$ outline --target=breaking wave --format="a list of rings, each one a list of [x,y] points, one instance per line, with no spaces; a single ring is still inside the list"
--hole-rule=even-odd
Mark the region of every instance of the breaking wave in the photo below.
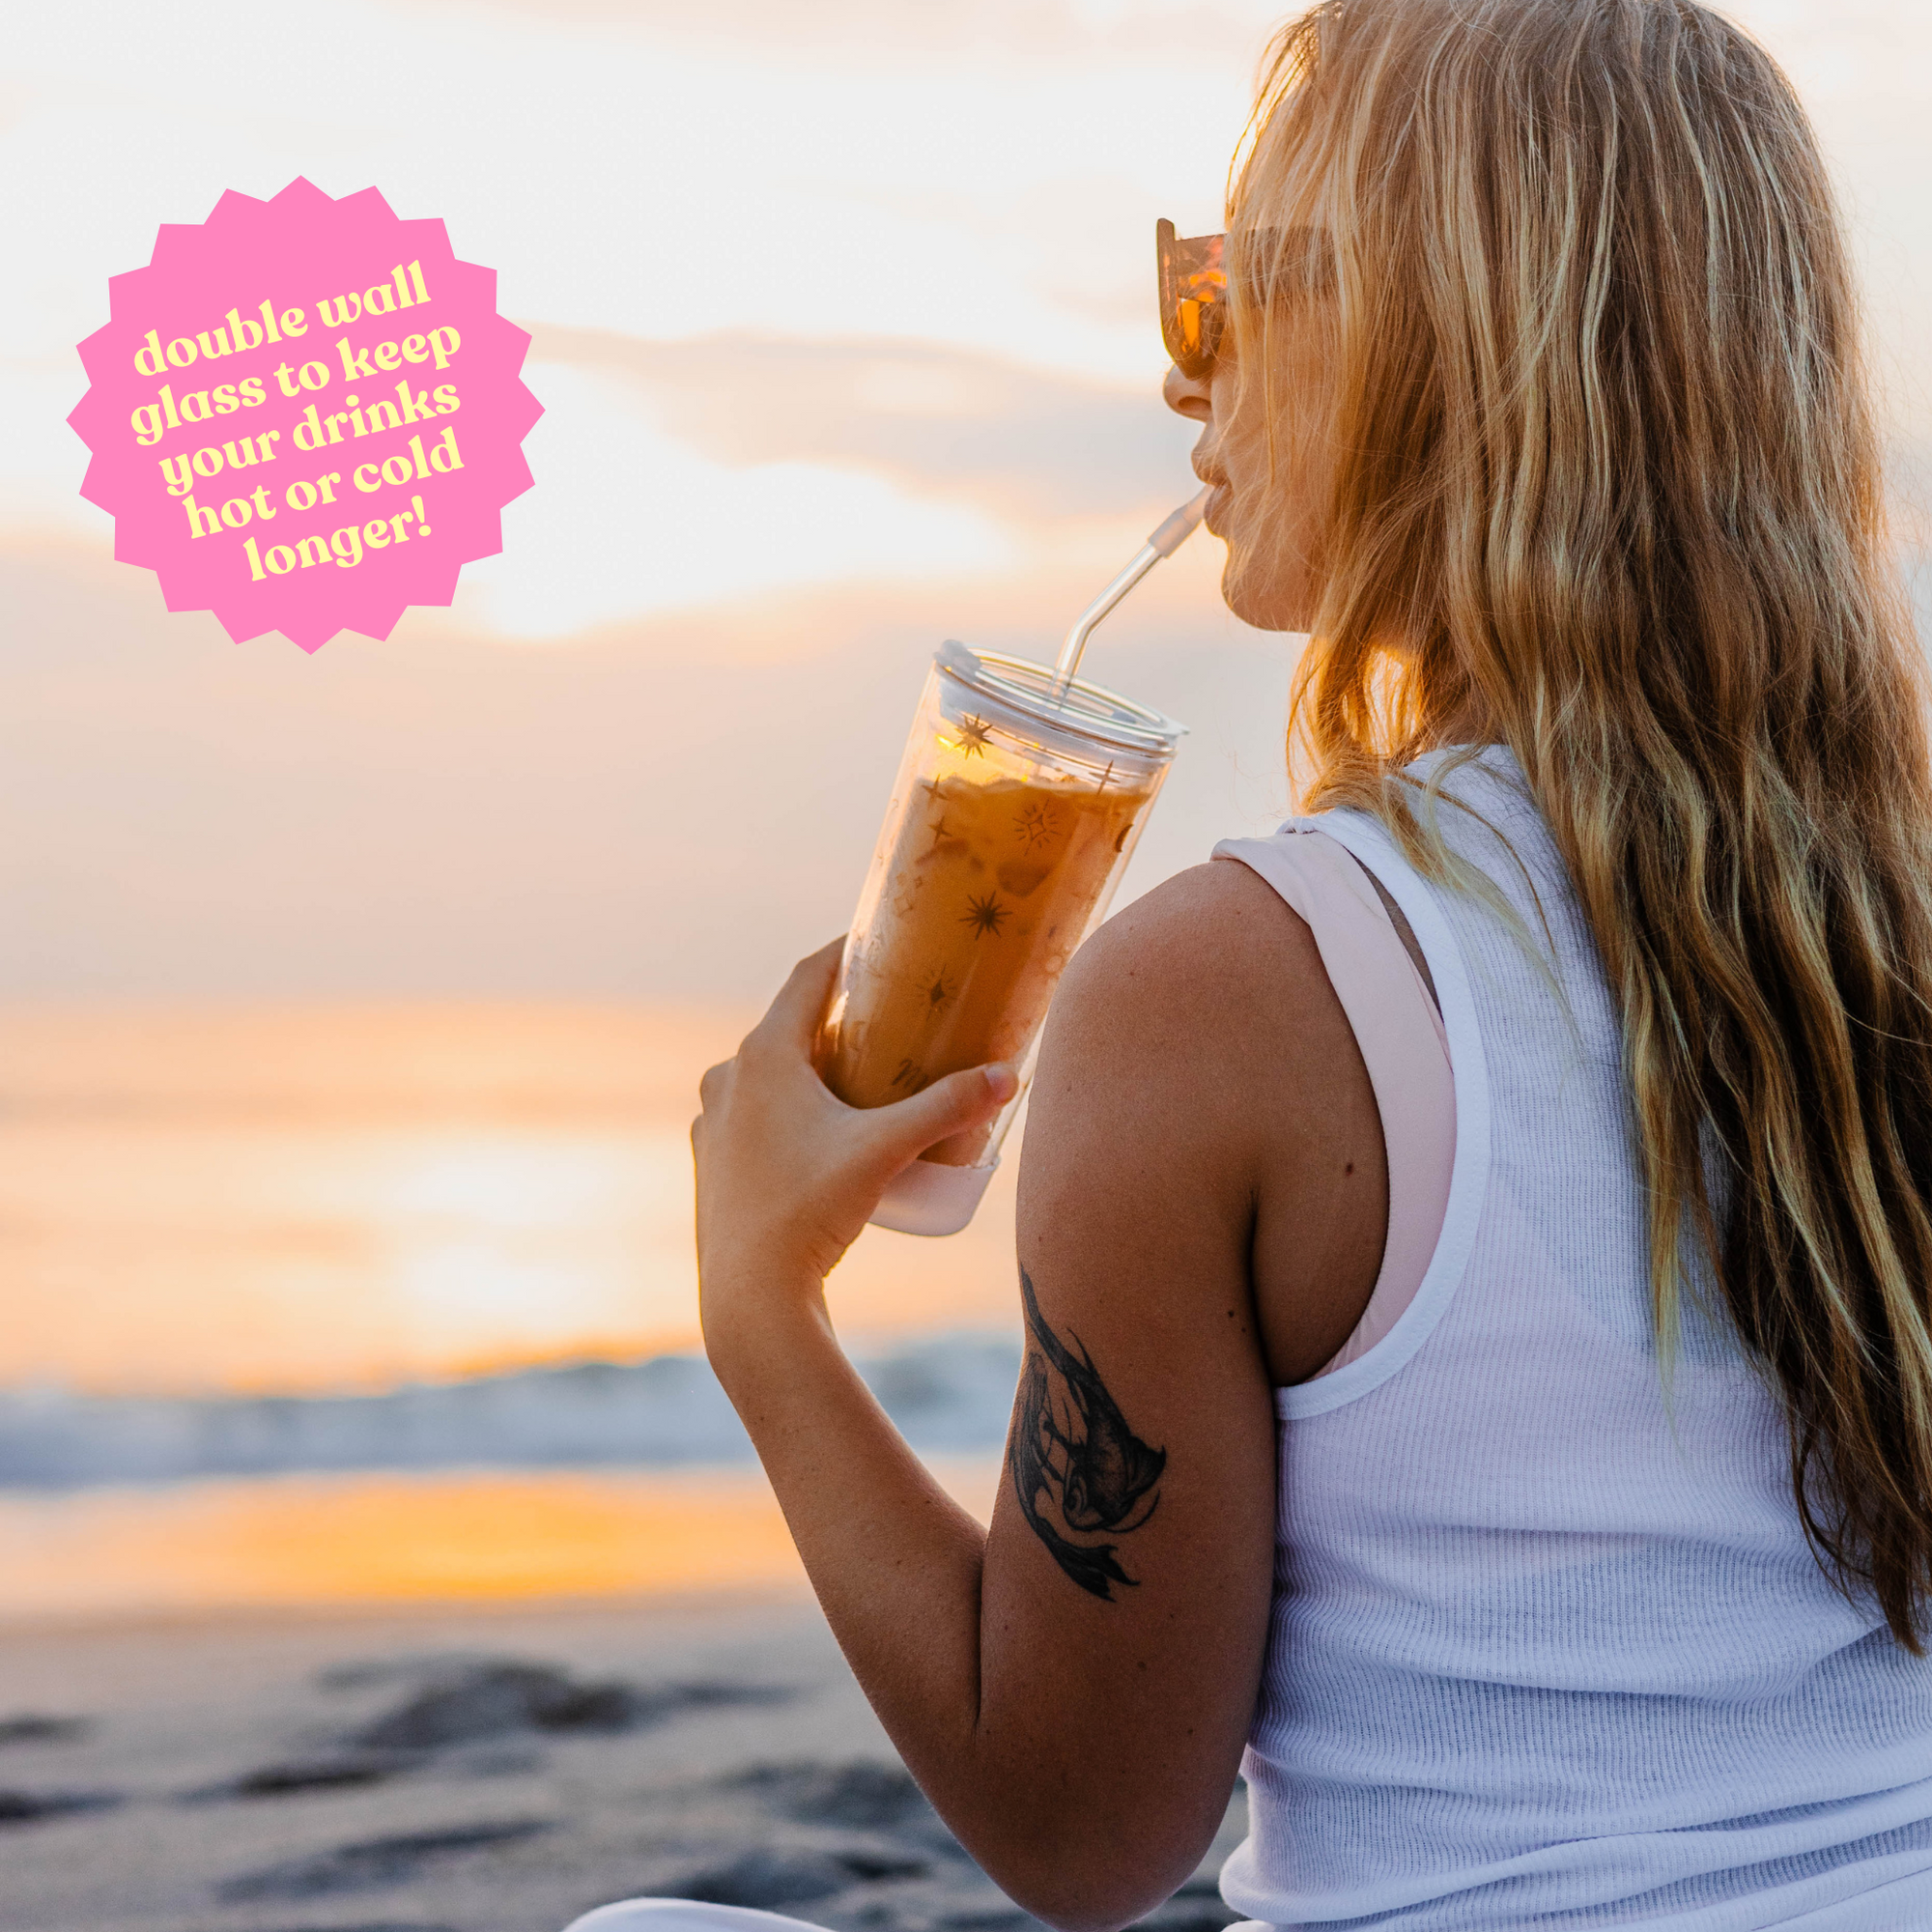
[[[584,1362],[352,1395],[178,1398],[84,1396],[53,1390],[0,1391],[0,1488],[45,1489],[307,1471],[590,1465],[670,1466],[751,1461],[750,1442],[707,1363],[697,1355],[665,1355],[635,1363]],[[1021,1358],[1015,1338],[971,1334],[930,1338],[857,1363],[871,1390],[916,1449],[932,1453],[995,1449],[1003,1442]]]

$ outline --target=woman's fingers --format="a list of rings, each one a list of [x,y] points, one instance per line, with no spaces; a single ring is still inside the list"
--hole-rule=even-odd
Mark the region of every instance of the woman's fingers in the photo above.
[[[902,1166],[938,1142],[987,1122],[1011,1098],[1018,1086],[1013,1067],[998,1063],[952,1073],[905,1100],[864,1113],[860,1119]]]
[[[818,1029],[845,942],[842,935],[798,962],[750,1039],[778,1041],[809,1052]]]
[[[706,1335],[735,1320],[723,1283],[758,1280],[822,1279],[861,1231],[890,1178],[933,1145],[990,1121],[1018,1088],[1013,1069],[1006,1065],[967,1068],[893,1106],[855,1110],[828,1091],[811,1063],[812,1046],[838,970],[842,938],[800,962],[734,1060],[710,1067],[700,1082],[701,1109],[692,1133],[696,1167],[700,1275],[708,1285]]]

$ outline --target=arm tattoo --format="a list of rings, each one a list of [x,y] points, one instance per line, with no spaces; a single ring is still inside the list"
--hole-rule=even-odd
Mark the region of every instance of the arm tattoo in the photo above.
[[[1137,1586],[1116,1559],[1117,1544],[1074,1539],[1132,1532],[1152,1515],[1167,1456],[1136,1437],[1077,1337],[1065,1344],[1043,1319],[1030,1276],[1021,1268],[1021,1288],[1029,1342],[1009,1441],[1009,1462],[1021,1511],[1068,1578],[1102,1601],[1114,1601],[1110,1585]]]

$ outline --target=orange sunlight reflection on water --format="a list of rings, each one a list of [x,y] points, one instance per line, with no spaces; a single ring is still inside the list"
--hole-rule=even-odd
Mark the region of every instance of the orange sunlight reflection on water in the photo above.
[[[44,1382],[100,1390],[292,1390],[374,1384],[538,1360],[690,1348],[696,1340],[688,1126],[702,1067],[729,1054],[755,1014],[741,1010],[443,1005],[300,1009],[0,1009],[0,1277],[8,1284],[9,1321],[0,1334],[0,1385]],[[834,1313],[857,1334],[1013,1321],[1010,1155],[971,1231],[936,1243],[869,1230],[832,1282]]]
[[[805,1584],[804,1577],[775,1500],[758,1470],[737,1471],[312,1476],[201,1483],[161,1490],[114,1489],[53,1496],[0,1497],[0,1619],[237,1607],[419,1601],[502,1601]],[[983,1521],[989,1515],[1000,1470],[990,1458],[943,1458],[931,1464],[951,1492]]]

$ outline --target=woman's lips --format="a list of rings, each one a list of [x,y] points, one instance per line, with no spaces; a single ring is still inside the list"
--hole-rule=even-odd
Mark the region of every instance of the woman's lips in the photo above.
[[[1204,526],[1212,536],[1221,537],[1225,534],[1216,525],[1217,514],[1226,510],[1232,497],[1231,487],[1224,481],[1215,485],[1208,500],[1203,519]]]

